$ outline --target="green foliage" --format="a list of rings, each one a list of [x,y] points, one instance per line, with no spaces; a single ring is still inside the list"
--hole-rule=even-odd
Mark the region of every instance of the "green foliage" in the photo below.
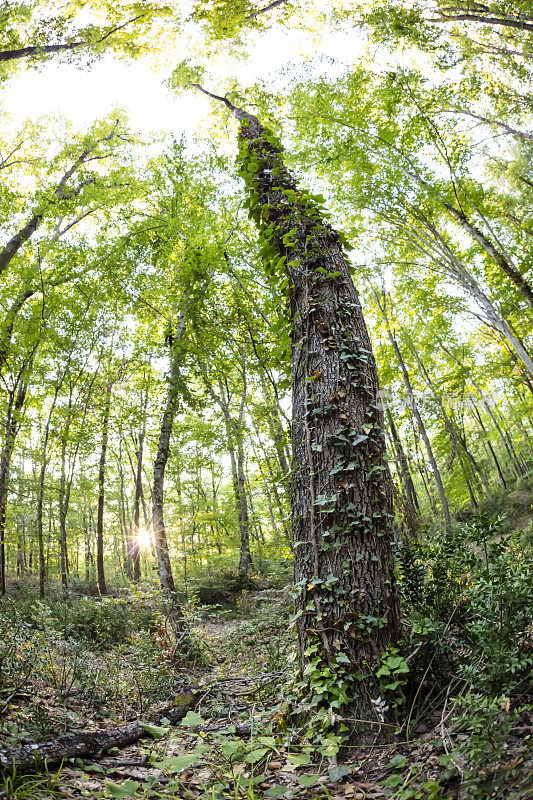
[[[528,630],[533,609],[532,577],[533,557],[527,535],[520,532],[511,535],[502,533],[503,518],[489,518],[480,515],[470,522],[456,527],[451,537],[437,534],[428,543],[412,542],[404,551],[398,583],[406,601],[415,607],[410,619],[412,646],[421,648],[420,657],[436,648],[441,651],[439,658],[440,666],[451,671],[454,659],[458,674],[479,691],[485,692],[489,696],[527,692],[533,662]],[[416,596],[413,604],[412,575],[416,575]]]
[[[507,765],[506,758],[511,731],[522,720],[526,720],[533,710],[533,705],[515,704],[509,709],[510,699],[504,695],[493,697],[472,693],[456,699],[456,708],[458,712],[456,723],[460,730],[467,735],[454,751],[452,758],[448,759],[449,766],[460,766],[464,796],[469,799],[484,800],[488,797],[504,796],[504,792],[509,789],[518,792],[526,788],[528,779],[520,770],[520,757],[515,764]]]
[[[51,624],[67,639],[74,639],[104,646],[126,639],[130,630],[131,612],[125,599],[104,598],[97,601],[82,597],[66,599],[53,604],[51,608]]]
[[[0,786],[4,797],[8,800],[36,800],[36,798],[42,798],[47,800],[61,797],[60,781],[62,769],[61,766],[55,773],[51,773],[46,767],[44,771],[45,775],[19,775],[15,768],[11,775],[0,773]]]

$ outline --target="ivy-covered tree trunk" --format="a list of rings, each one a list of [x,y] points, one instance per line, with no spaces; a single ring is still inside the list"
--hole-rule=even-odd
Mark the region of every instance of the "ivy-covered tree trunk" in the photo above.
[[[291,322],[293,419],[292,432],[293,473],[291,491],[299,664],[309,701],[322,709],[327,723],[350,717],[349,725],[363,741],[371,730],[375,735],[385,721],[377,672],[383,653],[399,637],[399,613],[394,588],[392,537],[392,494],[390,473],[383,456],[385,448],[382,413],[379,404],[377,371],[361,307],[338,233],[326,222],[316,201],[298,186],[284,165],[281,147],[255,117],[223,100],[240,122],[240,170],[247,184],[249,210],[260,230],[264,255],[276,280],[287,286]]]

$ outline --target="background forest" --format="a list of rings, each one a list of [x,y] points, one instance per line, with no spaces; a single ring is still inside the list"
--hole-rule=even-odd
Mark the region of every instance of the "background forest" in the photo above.
[[[525,800],[531,796],[533,427],[533,241],[532,114],[533,6],[530,2],[251,2],[244,0],[143,2],[5,0],[0,4],[0,423],[0,761],[4,769],[0,797],[250,798],[272,797]]]

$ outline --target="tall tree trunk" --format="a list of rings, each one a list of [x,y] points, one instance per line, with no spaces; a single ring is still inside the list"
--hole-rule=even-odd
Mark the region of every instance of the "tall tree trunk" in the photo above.
[[[418,408],[410,380],[408,371],[397,342],[391,328],[386,306],[386,294],[381,300],[376,291],[374,292],[377,304],[385,322],[388,337],[395,354],[402,373],[403,380],[411,409],[424,444],[437,486],[447,534],[451,534],[451,519],[449,507],[440,471],[436,461],[429,437],[424,423]]]
[[[244,470],[241,462],[238,457],[238,453],[231,430],[231,419],[227,426],[228,438],[228,450],[230,457],[232,475],[232,479],[238,523],[240,543],[240,554],[238,570],[239,577],[245,578],[250,574],[253,567],[251,558],[249,537],[250,526],[248,504],[245,488],[245,481]],[[244,459],[243,452],[241,446],[241,454]]]
[[[232,470],[232,477],[240,540],[240,552],[238,570],[239,578],[248,579],[253,569],[250,547],[250,526],[246,486],[243,426],[244,413],[247,394],[246,370],[243,362],[242,369],[243,384],[238,416],[234,417],[230,406],[230,393],[227,382],[225,386],[221,377],[219,381],[219,393],[215,391],[204,368],[202,373],[206,387],[213,399],[219,407],[223,415]]]
[[[54,395],[46,423],[41,453],[41,465],[39,474],[37,498],[36,509],[36,525],[38,541],[39,555],[39,593],[41,598],[45,597],[46,567],[44,547],[43,523],[44,484],[48,459],[48,445],[50,434],[51,419],[56,405],[59,392],[63,379],[56,383]]]
[[[414,536],[418,530],[418,518],[419,506],[416,492],[405,453],[390,409],[386,409],[386,415],[398,463],[399,471],[407,503],[407,508],[409,519],[407,520],[408,528]]]
[[[68,436],[72,414],[72,410],[70,406],[63,434],[61,446],[61,473],[58,499],[59,511],[59,528],[60,566],[61,580],[63,588],[66,591],[68,587],[68,580],[69,568],[68,551],[66,529],[66,524],[70,495],[70,483],[67,479],[67,450]]]
[[[21,422],[21,416],[27,392],[27,384],[23,378],[27,368],[23,367],[17,378],[15,385],[9,393],[7,412],[4,431],[4,440],[0,464],[0,597],[6,594],[6,558],[5,541],[7,514],[7,505],[9,489],[9,472],[16,438]]]
[[[241,535],[240,540],[240,555],[238,573],[241,578],[248,578],[253,570],[253,566],[250,548],[250,541],[249,537],[250,525],[246,488],[245,462],[242,431],[238,431],[236,438],[237,474],[237,488],[239,500],[239,506],[243,516],[239,523],[240,531]]]
[[[129,580],[133,580],[133,565],[132,561],[133,543],[131,536],[132,529],[127,520],[123,462],[122,461],[122,437],[119,446],[119,450],[117,458],[117,463],[119,474],[120,488],[119,486],[121,523],[123,528],[125,540],[124,566],[126,575]]]
[[[369,737],[373,719],[378,731],[383,720],[377,709],[379,688],[375,672],[384,649],[397,639],[399,631],[399,614],[394,589],[392,541],[392,481],[384,458],[383,418],[377,402],[378,384],[376,367],[359,300],[338,234],[325,222],[310,196],[299,189],[283,162],[281,149],[257,119],[222,98],[215,98],[224,101],[240,122],[241,172],[248,186],[248,203],[266,245],[273,251],[275,267],[284,265],[289,291],[292,333],[293,414],[293,471],[291,497],[295,551],[294,568],[297,591],[296,612],[301,676],[321,675],[326,667],[335,678],[335,690],[331,695],[321,687],[317,695],[311,678],[306,692],[327,709],[335,699],[355,720],[369,721],[351,723],[361,742]],[[363,620],[380,619],[376,626]]]
[[[285,479],[285,483],[290,470],[289,461],[289,455],[287,449],[287,436],[281,420],[278,408],[266,381],[263,377],[262,384],[266,408],[266,420],[270,435],[274,445],[281,471]]]
[[[97,556],[96,560],[97,564],[97,574],[99,591],[101,595],[107,595],[107,590],[104,566],[104,516],[105,494],[105,476],[106,456],[108,443],[110,410],[111,406],[112,383],[110,380],[106,386],[105,401],[102,422],[102,435],[98,476],[98,489],[97,528]]]
[[[142,492],[142,474],[143,448],[145,433],[144,428],[139,433],[136,455],[137,457],[135,480],[134,510],[133,527],[134,538],[133,557],[133,580],[138,583],[140,579],[140,550],[139,539],[140,517],[140,507]]]
[[[457,444],[462,449],[471,468],[478,476],[485,490],[486,497],[490,499],[492,495],[490,487],[485,475],[468,447],[465,435],[457,427],[448,414],[440,396],[422,360],[418,351],[409,337],[410,348],[414,356],[423,377],[428,387],[431,391],[438,407],[438,412],[443,422],[445,430],[450,439],[452,451],[455,451]],[[477,502],[473,494],[468,478],[468,470],[460,457],[463,473],[473,507],[477,508]]]
[[[157,556],[160,584],[166,601],[169,618],[178,646],[182,649],[190,648],[190,636],[186,621],[176,599],[174,582],[164,521],[164,483],[165,471],[169,455],[172,430],[179,394],[174,378],[179,365],[178,356],[172,352],[171,346],[171,367],[167,395],[166,405],[161,424],[158,446],[154,466],[152,498],[153,496],[152,513],[153,534]],[[183,332],[183,317],[178,331],[180,339]]]
[[[483,441],[486,445],[491,455],[493,460],[503,488],[507,488],[507,483],[504,474],[489,437],[481,416],[477,407],[473,406],[473,409],[478,421],[482,433]]]
[[[520,467],[516,459],[516,455],[498,422],[498,421],[484,393],[471,373],[470,379],[479,394],[483,404],[506,450],[509,457],[509,461],[517,479],[520,479],[522,475]]]

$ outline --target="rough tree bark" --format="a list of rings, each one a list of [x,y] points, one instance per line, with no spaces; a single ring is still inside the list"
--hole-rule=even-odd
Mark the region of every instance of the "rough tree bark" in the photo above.
[[[397,640],[400,624],[394,585],[392,542],[392,491],[390,473],[383,457],[385,449],[382,412],[378,403],[377,371],[360,303],[338,233],[323,218],[320,210],[309,194],[299,188],[283,162],[281,147],[254,116],[232,105],[227,99],[210,95],[223,101],[240,123],[241,173],[247,183],[250,213],[256,220],[275,275],[282,264],[289,295],[292,347],[293,424],[292,428],[293,470],[291,497],[295,551],[296,617],[300,669],[307,686],[306,694],[324,710],[338,708],[361,742],[385,722],[379,704],[379,687],[375,672],[385,649]]]

